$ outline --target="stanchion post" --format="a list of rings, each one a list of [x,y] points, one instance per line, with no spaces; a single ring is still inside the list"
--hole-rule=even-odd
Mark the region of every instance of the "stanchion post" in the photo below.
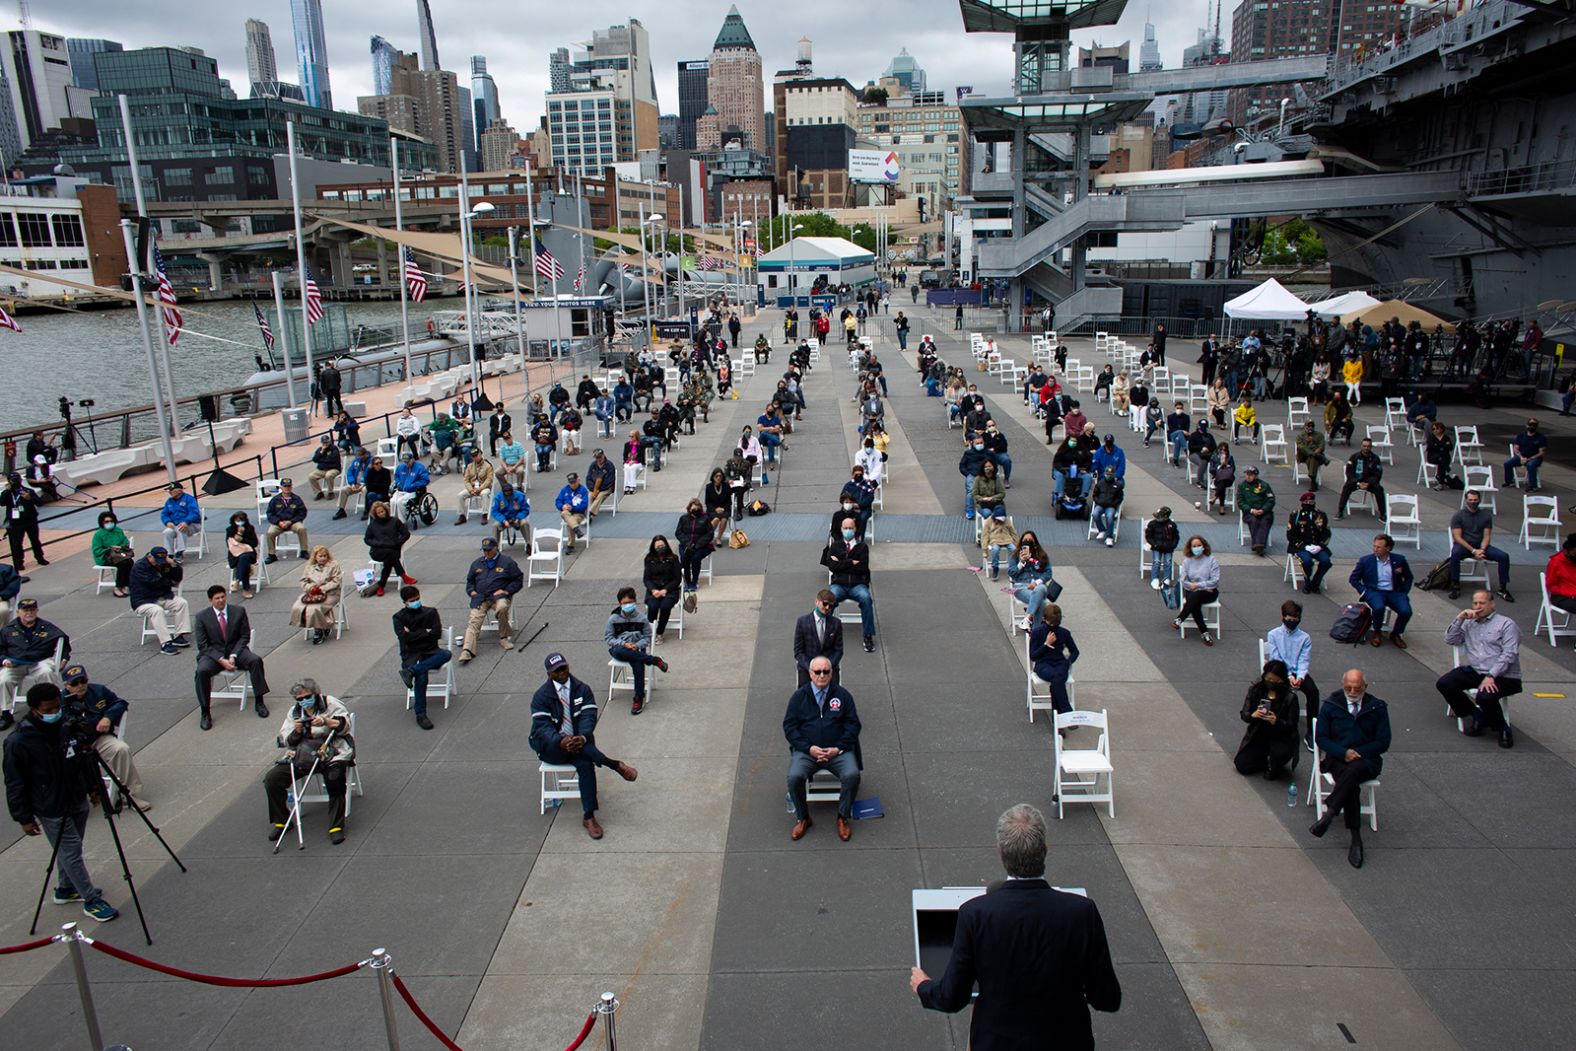
[[[67,943],[74,972],[90,1044],[90,1051],[102,1051],[104,1044],[97,1018],[76,923],[72,922],[62,925],[63,938]]]
[[[391,980],[392,966],[392,958],[385,948],[373,949],[370,965],[377,975],[378,985],[389,1051],[400,1051],[400,1047],[395,1010],[394,993]]]
[[[617,1045],[616,1040],[615,1017],[619,1002],[613,992],[609,991],[602,994],[595,1010],[603,1017],[607,1051],[616,1051]]]

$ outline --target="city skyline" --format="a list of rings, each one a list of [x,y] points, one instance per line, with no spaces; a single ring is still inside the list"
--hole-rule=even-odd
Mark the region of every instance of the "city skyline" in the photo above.
[[[448,68],[468,87],[469,55],[486,55],[502,101],[502,116],[525,135],[538,125],[548,87],[548,55],[559,46],[573,49],[589,39],[593,30],[638,17],[649,31],[661,113],[678,113],[677,62],[706,56],[729,7],[727,0],[689,0],[646,14],[617,3],[533,11],[530,21],[511,25],[479,0],[449,0],[435,13],[437,42]],[[963,33],[956,0],[874,0],[857,8],[840,8],[836,31],[818,31],[814,13],[747,0],[738,6],[760,51],[765,76],[793,65],[798,38],[808,35],[815,43],[817,73],[848,78],[857,88],[880,76],[893,55],[905,48],[926,71],[930,89],[950,92],[958,85],[972,86],[977,94],[1005,92],[1011,64],[1010,36]],[[34,26],[72,37],[105,37],[123,41],[128,48],[195,45],[219,62],[221,74],[238,86],[246,83],[245,20],[252,17],[271,24],[276,34],[290,25],[291,0],[268,0],[238,9],[193,7],[170,0],[151,0],[133,9],[104,0],[77,0],[69,10],[34,10]],[[336,0],[323,11],[331,76],[339,103],[375,93],[367,52],[370,36],[381,35],[401,50],[420,53],[416,4]],[[1207,17],[1203,0],[1150,13],[1167,67],[1180,66],[1183,47],[1194,42]],[[1117,26],[1073,34],[1076,44],[1141,42],[1147,10],[1130,4]],[[1230,37],[1228,9],[1222,35]]]

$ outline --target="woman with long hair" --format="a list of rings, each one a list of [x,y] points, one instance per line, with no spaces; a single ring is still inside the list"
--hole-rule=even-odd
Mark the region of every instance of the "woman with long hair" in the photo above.
[[[368,547],[370,559],[382,565],[379,578],[372,587],[372,593],[382,597],[391,572],[397,572],[402,582],[407,585],[414,585],[418,581],[406,572],[401,559],[402,550],[411,535],[404,521],[393,516],[387,501],[377,501],[372,505],[364,540]]]
[[[244,511],[239,510],[232,513],[225,535],[227,561],[232,571],[231,592],[240,591],[245,599],[253,598],[251,574],[257,560],[259,540],[255,528]]]
[[[646,591],[645,605],[648,619],[654,623],[657,642],[663,641],[672,610],[680,601],[682,585],[682,566],[667,538],[660,534],[652,537],[643,566],[643,581]]]

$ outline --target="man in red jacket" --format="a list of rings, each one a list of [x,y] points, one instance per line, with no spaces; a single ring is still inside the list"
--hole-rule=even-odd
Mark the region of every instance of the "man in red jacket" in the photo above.
[[[1565,539],[1562,551],[1552,556],[1546,567],[1546,583],[1550,604],[1567,612],[1576,613],[1576,533],[1572,533]]]

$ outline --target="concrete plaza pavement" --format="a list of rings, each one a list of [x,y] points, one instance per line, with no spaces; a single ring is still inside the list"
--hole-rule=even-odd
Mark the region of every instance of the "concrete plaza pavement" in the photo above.
[[[1328,596],[1305,600],[1318,680],[1326,691],[1355,662],[1390,702],[1395,735],[1365,869],[1349,869],[1341,835],[1312,840],[1309,807],[1286,808],[1285,784],[1238,777],[1229,764],[1255,644],[1287,594],[1280,563],[1241,552],[1233,525],[1194,511],[1185,480],[1153,451],[1129,448],[1127,521],[1116,549],[1085,543],[1083,523],[1048,521],[1049,451],[1015,395],[980,373],[941,311],[934,313],[945,358],[972,367],[1012,444],[1014,517],[1051,541],[1069,627],[1079,640],[1078,705],[1109,710],[1118,772],[1116,818],[1084,805],[1053,817],[1047,722],[1025,719],[1022,639],[1007,635],[1005,599],[983,575],[960,512],[959,438],[885,339],[894,471],[873,552],[879,648],[865,655],[853,634],[843,674],[864,719],[864,797],[880,796],[887,814],[839,844],[825,807],[805,841],[789,842],[781,713],[793,683],[790,629],[825,579],[817,555],[854,448],[853,376],[831,350],[809,377],[809,411],[762,495],[776,513],[743,522],[753,545],[718,554],[699,609],[660,651],[673,663],[639,720],[607,695],[602,627],[618,584],[638,583],[640,558],[762,407],[778,369],[762,369],[611,518],[605,512],[559,588],[521,591],[514,623],[543,636],[516,655],[487,640],[477,661],[458,670],[459,696],[424,734],[403,709],[387,620],[395,601],[349,599],[346,637],[312,648],[284,620],[295,591],[287,559],[249,607],[274,690],[270,720],[217,704],[213,732],[196,731],[189,660],[140,647],[125,601],[93,595],[84,555],[32,573],[46,616],[71,632],[78,660],[133,703],[129,734],[161,827],[192,871],[180,875],[130,814],[118,819],[157,943],[143,948],[132,914],[87,933],[176,966],[219,974],[275,977],[324,970],[386,945],[422,1005],[464,1048],[562,1048],[603,989],[619,993],[622,1040],[662,1047],[800,1046],[806,1017],[835,1021],[841,1046],[965,1047],[968,1018],[922,1012],[908,992],[910,889],[998,879],[991,832],[999,811],[1024,799],[1052,814],[1051,880],[1086,887],[1102,910],[1126,996],[1121,1013],[1094,1016],[1100,1046],[1161,1049],[1346,1046],[1417,1048],[1551,1046],[1572,1025],[1569,808],[1576,725],[1564,701],[1529,696],[1564,690],[1576,660],[1530,637],[1542,554],[1512,550],[1527,689],[1515,702],[1516,750],[1458,736],[1431,684],[1450,661],[1439,634],[1454,605],[1419,593],[1410,649],[1342,651],[1326,639],[1352,562],[1374,530],[1365,515],[1341,524]],[[318,1040],[329,1027],[351,1046],[381,1047],[381,1016],[370,974],[287,990],[226,990],[169,979],[88,954],[105,1037],[158,1048],[249,1048]],[[344,846],[329,846],[321,807],[307,809],[307,849],[269,855],[260,785],[291,681],[310,674],[355,710],[365,796],[355,799]],[[524,742],[543,655],[558,648],[605,702],[598,743],[641,769],[637,783],[601,779],[603,841],[586,838],[574,803],[538,815],[536,761]],[[1135,573],[1138,516],[1163,501],[1211,538],[1225,566],[1223,639],[1211,650],[1169,631],[1170,615]],[[81,1047],[80,1011],[61,949],[0,957],[0,1027],[28,1048]],[[445,516],[407,549],[427,604],[463,625],[462,577],[482,532]],[[9,826],[0,845],[0,944],[22,942],[48,852]],[[129,906],[101,818],[87,837],[92,872],[117,906]],[[348,569],[365,563],[358,522],[309,521]],[[226,574],[213,557],[188,564],[188,598]],[[1452,495],[1423,492],[1429,534],[1441,532]],[[1413,451],[1402,444],[1386,480],[1409,492]],[[403,1047],[439,1046],[399,1007]],[[554,522],[546,478],[530,489],[537,524]],[[1522,414],[1482,413],[1491,448]],[[1569,499],[1569,461],[1551,464],[1544,485]],[[1267,477],[1288,504],[1290,473],[1275,467]],[[1103,407],[1089,416],[1131,445]],[[45,904],[44,925],[81,915]],[[1520,522],[1502,492],[1502,521]],[[1021,359],[1027,339],[1002,340]]]

